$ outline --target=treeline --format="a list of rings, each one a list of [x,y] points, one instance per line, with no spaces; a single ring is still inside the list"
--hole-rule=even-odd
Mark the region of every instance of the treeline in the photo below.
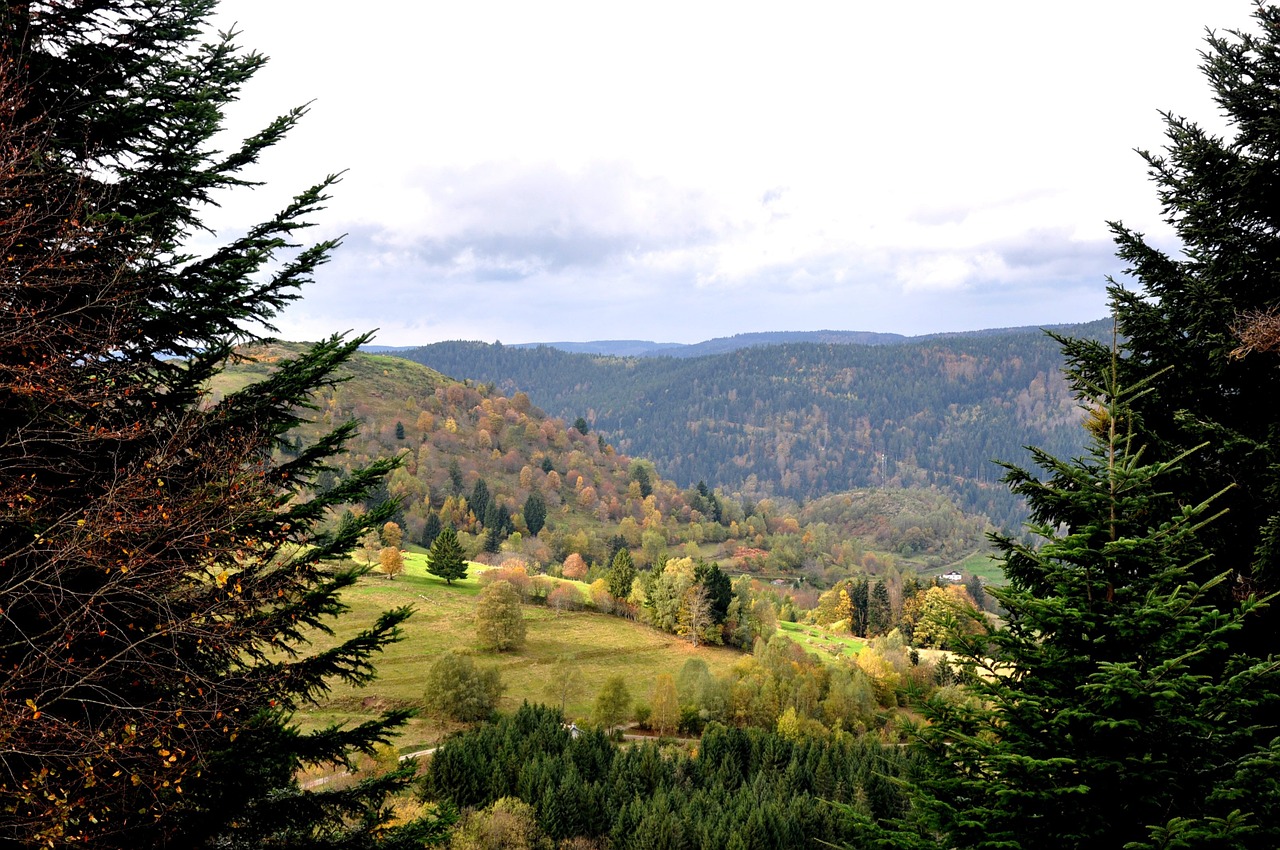
[[[556,841],[578,838],[596,842],[575,846],[607,846],[620,850],[659,847],[706,848],[807,848],[822,840],[854,848],[869,847],[864,823],[904,818],[909,804],[896,780],[910,770],[909,756],[900,747],[884,746],[871,736],[788,737],[775,732],[710,725],[692,756],[662,748],[653,742],[621,747],[600,731],[571,734],[556,711],[526,705],[515,714],[448,740],[432,757],[424,783],[425,797],[474,812],[461,831],[481,831],[486,812],[529,812],[541,832]],[[511,797],[522,801],[528,809],[509,805]]]
[[[836,492],[867,487],[942,487],[955,495],[962,509],[983,513],[998,525],[1013,526],[1023,517],[1018,502],[1000,482],[993,458],[1024,463],[1029,442],[1070,457],[1081,450],[1080,412],[1061,372],[1062,357],[1056,342],[1040,332],[985,336],[961,336],[890,346],[795,344],[742,349],[721,355],[695,358],[617,358],[469,342],[443,342],[400,354],[452,375],[493,382],[507,391],[523,390],[551,412],[568,417],[581,415],[618,450],[652,459],[665,474],[686,485],[702,479],[752,496],[773,495],[805,500]],[[1103,322],[1075,327],[1074,334],[1097,338],[1104,333]]]

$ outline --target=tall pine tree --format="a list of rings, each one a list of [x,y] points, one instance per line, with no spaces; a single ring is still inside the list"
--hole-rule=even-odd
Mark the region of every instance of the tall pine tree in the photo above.
[[[0,839],[27,845],[333,847],[420,840],[440,831],[429,822],[386,831],[380,801],[409,778],[405,770],[332,795],[303,792],[293,779],[301,764],[348,764],[352,754],[386,741],[403,711],[352,729],[302,734],[288,722],[292,710],[323,695],[330,681],[365,682],[373,675],[371,656],[395,636],[406,609],[385,614],[373,627],[321,653],[307,653],[305,637],[344,609],[338,595],[358,574],[320,569],[386,516],[378,511],[322,534],[317,525],[332,507],[354,501],[391,467],[376,463],[326,490],[312,485],[355,428],[348,424],[304,447],[292,437],[312,398],[363,340],[330,339],[277,369],[263,381],[214,403],[207,383],[254,327],[266,327],[334,248],[330,241],[300,249],[294,237],[324,201],[331,179],[302,192],[275,217],[205,255],[190,254],[185,244],[202,230],[201,213],[217,191],[248,184],[241,175],[302,116],[295,109],[226,155],[211,148],[226,106],[265,60],[236,48],[228,35],[199,45],[213,0],[28,2],[0,8],[0,242],[0,301],[5,317],[0,339],[0,625]]]
[[[1152,460],[1166,460],[1203,443],[1194,462],[1180,465],[1166,485],[1199,502],[1231,484],[1218,503],[1228,513],[1207,530],[1206,544],[1216,555],[1199,573],[1202,580],[1219,569],[1232,570],[1232,578],[1217,590],[1224,597],[1280,591],[1280,439],[1274,407],[1280,395],[1280,364],[1275,351],[1233,356],[1240,344],[1239,329],[1257,315],[1275,315],[1280,306],[1280,137],[1274,117],[1280,103],[1280,7],[1260,4],[1255,13],[1259,31],[1210,35],[1202,66],[1230,132],[1219,138],[1186,118],[1166,114],[1168,144],[1162,153],[1143,153],[1161,200],[1164,216],[1180,241],[1178,254],[1166,253],[1123,224],[1113,224],[1119,256],[1128,263],[1135,289],[1112,282],[1109,292],[1123,342],[1117,373],[1126,386],[1149,380],[1152,392],[1134,402],[1132,412]],[[1088,394],[1111,369],[1111,354],[1104,344],[1068,339],[1065,348],[1078,391]],[[1249,641],[1263,640],[1270,651],[1280,650],[1280,609],[1260,616]]]
[[[1244,623],[1266,607],[1252,596],[1223,605],[1218,589],[1231,578],[1227,569],[1205,581],[1196,578],[1217,562],[1203,544],[1213,523],[1223,518],[1212,499],[1194,504],[1164,486],[1185,465],[1197,463],[1196,453],[1150,464],[1123,423],[1135,421],[1125,401],[1143,393],[1102,392],[1098,398],[1104,422],[1090,456],[1069,462],[1034,451],[1043,479],[1011,466],[1007,479],[1029,505],[1038,546],[997,536],[1009,585],[990,591],[1008,611],[1003,627],[956,640],[974,699],[958,702],[937,696],[924,707],[929,724],[919,730],[918,745],[929,763],[917,786],[925,822],[945,836],[944,847],[1275,847],[1280,840],[1279,773],[1280,668],[1270,659],[1253,658],[1232,649]]]
[[[1259,31],[1210,35],[1203,66],[1232,134],[1219,139],[1184,118],[1167,115],[1168,145],[1162,154],[1145,154],[1168,221],[1182,241],[1180,255],[1171,257],[1122,224],[1113,225],[1120,255],[1140,287],[1109,286],[1121,343],[1112,347],[1080,340],[1063,340],[1074,389],[1094,411],[1088,424],[1097,441],[1090,456],[1072,463],[1036,453],[1044,478],[1011,468],[1008,479],[1030,505],[1039,547],[1000,538],[1009,586],[991,592],[1008,611],[1006,625],[964,645],[976,701],[960,704],[932,701],[920,742],[931,764],[919,783],[921,811],[948,847],[1280,847],[1280,703],[1275,652],[1280,634],[1280,614],[1272,601],[1280,585],[1280,436],[1273,411],[1280,384],[1274,350],[1262,345],[1240,358],[1240,328],[1261,325],[1280,308],[1280,156],[1280,136],[1273,117],[1280,105],[1280,8],[1258,5]]]
[[[436,537],[428,554],[428,571],[432,574],[445,579],[447,584],[451,584],[453,580],[465,578],[467,574],[467,563],[465,554],[458,540],[456,531],[451,524],[443,529]]]

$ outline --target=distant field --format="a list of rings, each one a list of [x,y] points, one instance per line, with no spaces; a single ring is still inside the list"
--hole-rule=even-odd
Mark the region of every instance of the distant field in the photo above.
[[[337,686],[324,704],[298,717],[305,730],[331,723],[360,721],[389,706],[418,705],[423,695],[422,679],[433,660],[445,650],[472,652],[478,665],[497,665],[507,688],[500,709],[511,712],[524,701],[548,702],[544,690],[553,665],[560,656],[569,656],[581,671],[583,686],[565,707],[570,718],[587,718],[602,683],[611,675],[624,674],[633,698],[647,700],[658,673],[677,673],[689,658],[702,658],[715,674],[724,674],[743,655],[724,647],[693,647],[681,639],[620,618],[591,612],[567,612],[559,616],[543,606],[524,606],[528,634],[527,646],[519,653],[483,653],[476,648],[472,620],[475,598],[482,589],[475,575],[484,568],[473,565],[468,578],[450,585],[427,573],[422,555],[408,554],[405,573],[390,581],[376,572],[366,577],[343,597],[352,610],[337,623],[337,639],[345,638],[373,621],[381,611],[411,603],[417,611],[403,627],[404,638],[376,661],[380,678],[364,689]],[[426,716],[414,719],[398,743],[404,750],[433,742],[448,731]],[[330,645],[334,639],[323,639],[316,646]]]
[[[966,574],[973,574],[982,578],[985,583],[993,585],[1003,585],[1007,581],[999,562],[992,557],[991,553],[976,553],[955,564],[950,567]]]
[[[848,634],[837,634],[819,626],[787,622],[779,622],[780,633],[794,642],[801,645],[811,653],[824,660],[855,657],[865,646],[865,641]]]
[[[951,570],[956,570],[967,576],[973,574],[982,578],[986,584],[995,585],[1003,585],[1005,581],[1005,576],[997,560],[993,559],[991,551],[985,551],[975,552],[958,561],[952,562],[944,566],[937,566],[927,567],[919,564],[915,567],[921,579],[929,579]]]

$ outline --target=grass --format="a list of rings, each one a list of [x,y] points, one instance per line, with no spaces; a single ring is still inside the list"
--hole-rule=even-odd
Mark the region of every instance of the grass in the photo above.
[[[999,561],[995,560],[990,552],[981,552],[972,554],[956,564],[952,564],[949,568],[958,570],[963,573],[977,575],[986,583],[992,585],[1003,585],[1007,581]]]
[[[676,674],[687,660],[701,657],[716,675],[723,675],[743,654],[723,647],[693,647],[682,639],[618,617],[585,611],[557,614],[549,608],[533,605],[523,606],[528,638],[522,651],[502,654],[480,651],[476,646],[472,617],[481,586],[476,576],[487,567],[472,564],[468,577],[450,585],[426,572],[426,558],[410,553],[405,558],[406,571],[392,580],[373,572],[343,595],[351,610],[335,624],[335,637],[316,640],[317,649],[327,646],[372,623],[383,610],[413,604],[416,613],[402,626],[403,638],[377,658],[378,679],[363,689],[338,684],[321,705],[298,716],[301,727],[308,730],[336,722],[351,723],[371,718],[387,707],[418,706],[423,698],[423,679],[434,658],[448,650],[471,653],[480,666],[496,665],[507,688],[499,710],[512,711],[524,701],[549,702],[545,690],[554,666],[563,655],[580,669],[582,685],[565,706],[568,718],[588,718],[598,690],[611,675],[624,675],[633,698],[647,701],[655,679],[661,673]],[[413,720],[396,743],[404,751],[432,744],[453,728],[424,715]]]
[[[786,622],[779,622],[779,633],[803,647],[812,654],[825,661],[831,661],[837,658],[854,658],[865,646],[865,641],[846,633],[832,632],[820,626]]]

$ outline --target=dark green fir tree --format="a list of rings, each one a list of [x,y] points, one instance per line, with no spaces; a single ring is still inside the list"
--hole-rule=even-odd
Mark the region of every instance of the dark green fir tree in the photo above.
[[[1043,479],[1011,466],[1006,479],[1030,507],[1037,545],[1002,536],[995,538],[1009,584],[989,591],[1007,610],[1005,625],[956,641],[970,695],[961,701],[937,696],[923,707],[929,723],[918,730],[918,746],[928,765],[918,784],[920,811],[948,848],[1051,847],[1059,848],[1276,847],[1280,841],[1280,728],[1280,670],[1271,659],[1251,657],[1232,648],[1244,624],[1267,606],[1252,595],[1222,605],[1220,588],[1232,578],[1228,569],[1205,580],[1197,578],[1217,561],[1205,545],[1214,523],[1224,518],[1212,499],[1191,503],[1165,486],[1197,453],[1149,463],[1125,423],[1135,421],[1126,399],[1104,391],[1096,401],[1106,421],[1089,456],[1070,462],[1034,452]]]
[[[480,476],[475,483],[468,504],[472,512],[478,521],[487,526],[491,525],[489,514],[491,503],[490,492],[486,481]]]
[[[1275,410],[1280,394],[1280,351],[1250,351],[1240,338],[1251,322],[1280,312],[1280,190],[1280,129],[1275,120],[1280,101],[1280,7],[1260,3],[1254,12],[1258,30],[1210,34],[1202,65],[1228,132],[1219,137],[1182,116],[1166,115],[1168,145],[1162,153],[1143,153],[1159,193],[1165,219],[1179,238],[1176,251],[1164,251],[1121,223],[1113,224],[1119,254],[1135,287],[1113,282],[1109,291],[1122,342],[1117,374],[1127,386],[1146,380],[1153,391],[1134,402],[1132,411],[1151,460],[1166,460],[1202,444],[1193,463],[1181,464],[1166,484],[1190,500],[1200,501],[1230,486],[1217,504],[1228,513],[1206,530],[1205,543],[1216,555],[1199,570],[1201,581],[1221,569],[1233,574],[1217,591],[1224,599],[1253,592],[1263,595],[1280,590],[1280,431]],[[1104,344],[1067,340],[1066,353],[1079,390],[1100,384],[1111,366],[1110,352]],[[1260,614],[1246,641],[1280,652],[1280,608]]]
[[[295,109],[226,154],[212,147],[224,111],[265,60],[218,35],[203,45],[212,0],[29,2],[0,8],[0,265],[0,300],[6,316],[0,344],[0,686],[0,843],[27,846],[155,847],[397,847],[440,835],[436,821],[387,828],[381,802],[411,779],[407,769],[332,794],[302,791],[294,779],[301,766],[340,765],[388,740],[403,711],[351,729],[301,733],[289,722],[292,711],[322,696],[331,682],[363,683],[373,675],[372,657],[395,636],[408,610],[386,613],[369,629],[322,652],[309,652],[306,639],[344,610],[339,595],[359,574],[325,569],[387,515],[386,509],[320,529],[331,508],[358,501],[393,465],[380,462],[336,482],[325,463],[355,431],[349,423],[307,445],[295,436],[313,396],[365,339],[330,339],[277,366],[265,380],[215,401],[206,390],[211,377],[288,303],[335,246],[330,241],[300,248],[296,237],[325,199],[331,179],[302,192],[276,216],[204,255],[187,248],[215,192],[248,184],[243,173],[302,116]]]
[[[444,528],[435,539],[428,554],[428,571],[432,574],[445,579],[447,584],[451,584],[453,580],[464,579],[467,574],[467,560],[457,537],[456,530],[451,525]]]
[[[433,510],[428,510],[420,540],[421,544],[429,550],[442,530],[442,524],[438,513]]]
[[[545,526],[547,511],[546,501],[542,495],[535,491],[530,494],[525,501],[522,514],[527,528],[532,535],[537,536]]]
[[[630,594],[636,574],[636,570],[629,550],[623,548],[618,551],[613,560],[607,575],[607,579],[610,594],[618,599],[626,600]]]
[[[976,700],[967,704],[931,703],[922,739],[933,766],[922,785],[924,808],[949,847],[1280,847],[1280,738],[1275,653],[1280,643],[1280,612],[1272,601],[1280,586],[1280,443],[1274,410],[1280,387],[1276,348],[1254,334],[1280,311],[1280,192],[1280,128],[1280,8],[1260,3],[1256,9],[1257,31],[1210,34],[1202,65],[1229,130],[1220,137],[1179,116],[1166,115],[1168,144],[1162,153],[1145,153],[1166,217],[1182,244],[1168,254],[1120,223],[1112,227],[1136,289],[1112,283],[1109,290],[1118,327],[1119,346],[1064,339],[1070,378],[1093,412],[1088,424],[1097,441],[1091,456],[1073,463],[1038,454],[1045,480],[1011,469],[1009,480],[1030,504],[1040,545],[1000,540],[1009,585],[990,594],[1008,610],[1007,625],[967,648]]]
[[[484,553],[495,554],[499,552],[501,547],[502,539],[501,529],[499,525],[495,524],[489,526],[486,530],[482,545]]]

